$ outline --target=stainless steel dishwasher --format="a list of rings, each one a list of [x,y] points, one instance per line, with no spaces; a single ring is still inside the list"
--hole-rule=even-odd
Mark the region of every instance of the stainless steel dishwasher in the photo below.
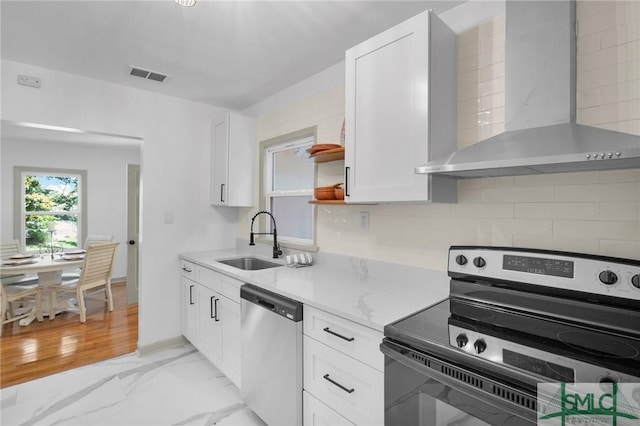
[[[296,426],[302,424],[302,327],[303,311],[301,303],[250,284],[246,284],[241,287],[241,340],[242,344],[241,367],[241,392],[244,400],[250,408],[270,426]]]

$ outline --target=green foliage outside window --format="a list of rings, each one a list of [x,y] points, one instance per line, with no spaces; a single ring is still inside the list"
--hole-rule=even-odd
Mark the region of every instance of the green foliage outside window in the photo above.
[[[27,213],[25,217],[26,242],[27,246],[35,247],[49,244],[50,236],[47,225],[52,222],[62,222],[73,223],[77,228],[78,217],[76,213],[78,209],[78,178],[61,176],[38,176],[26,175],[25,180],[25,209]],[[42,181],[56,181],[55,189],[43,187]],[[56,241],[66,246],[76,246],[78,241]]]

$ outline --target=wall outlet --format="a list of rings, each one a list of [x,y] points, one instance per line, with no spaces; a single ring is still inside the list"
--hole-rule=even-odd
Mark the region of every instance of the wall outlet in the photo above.
[[[173,224],[174,222],[174,216],[172,211],[165,211],[164,214],[164,223],[167,224]]]
[[[42,80],[40,79],[41,78],[24,75],[18,75],[18,84],[20,85],[32,87],[36,88],[40,88]]]
[[[369,213],[367,212],[360,212],[360,228],[365,230],[368,229],[369,229]]]

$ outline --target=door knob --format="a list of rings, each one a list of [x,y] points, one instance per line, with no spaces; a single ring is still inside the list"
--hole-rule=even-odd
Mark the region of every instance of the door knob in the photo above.
[[[129,240],[128,243],[130,245],[135,245],[135,240]]]

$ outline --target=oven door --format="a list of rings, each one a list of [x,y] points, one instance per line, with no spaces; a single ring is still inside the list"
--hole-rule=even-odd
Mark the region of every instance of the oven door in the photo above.
[[[381,345],[381,349],[385,356],[384,384],[385,414],[385,425],[402,426],[451,426],[482,426],[489,425],[493,426],[536,425],[536,396],[524,391],[441,360],[424,353],[399,345],[386,339]]]

